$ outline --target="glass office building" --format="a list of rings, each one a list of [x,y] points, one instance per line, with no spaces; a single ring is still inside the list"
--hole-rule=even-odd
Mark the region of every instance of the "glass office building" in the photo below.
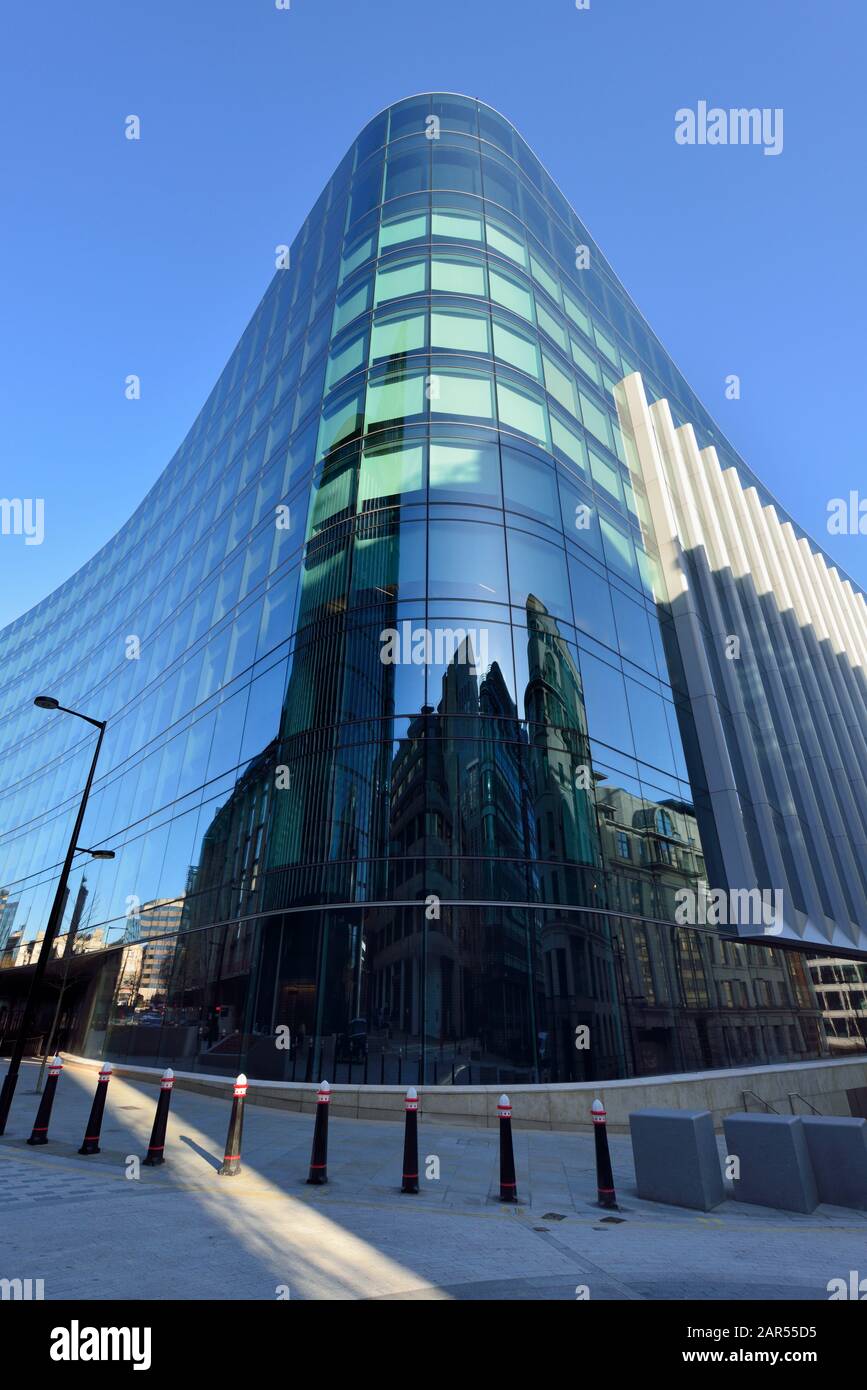
[[[326,185],[180,449],[126,526],[68,582],[0,634],[0,914],[0,1028],[12,1029],[50,906],[93,745],[86,724],[32,708],[40,691],[109,723],[81,844],[116,851],[110,863],[78,858],[50,977],[63,984],[59,1042],[75,1053],[257,1077],[441,1084],[570,1081],[817,1058],[865,1047],[864,958],[835,941],[833,962],[851,981],[829,1028],[810,936],[776,938],[678,919],[682,894],[736,887],[717,793],[709,783],[689,671],[620,382],[633,376],[767,505],[776,505],[721,436],[539,161],[504,117],[468,97],[431,93],[395,104],[368,123]]]

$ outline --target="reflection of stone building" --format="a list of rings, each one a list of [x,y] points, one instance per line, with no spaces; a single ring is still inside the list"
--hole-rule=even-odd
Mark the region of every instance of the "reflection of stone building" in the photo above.
[[[12,930],[14,921],[19,905],[18,900],[10,901],[8,888],[1,888],[0,893],[0,959],[5,950],[8,939]]]
[[[136,1011],[162,1009],[165,1005],[177,937],[185,900],[182,898],[155,900],[142,904],[136,917],[135,943],[124,947],[124,959],[120,970],[117,1003]]]
[[[719,936],[715,931],[624,921],[618,932],[624,1012],[636,1071],[640,1074],[693,1070],[782,1061],[795,1062],[824,1053],[817,1002],[799,954]]]
[[[867,964],[860,961],[822,957],[808,962],[810,974],[817,998],[830,1055],[840,1055],[855,1051],[862,1051],[867,1043]]]

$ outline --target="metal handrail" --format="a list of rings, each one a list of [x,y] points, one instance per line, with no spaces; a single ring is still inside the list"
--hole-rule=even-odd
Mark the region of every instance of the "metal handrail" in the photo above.
[[[819,1115],[823,1114],[811,1102],[799,1093],[787,1093],[792,1114],[796,1113],[795,1108],[793,1103],[794,1099],[798,1099],[811,1110],[813,1114]]]
[[[751,1090],[745,1090],[741,1092],[744,1105],[744,1111],[748,1112],[747,1096],[753,1096],[759,1103],[765,1107],[766,1111],[775,1114],[780,1113],[768,1102]]]

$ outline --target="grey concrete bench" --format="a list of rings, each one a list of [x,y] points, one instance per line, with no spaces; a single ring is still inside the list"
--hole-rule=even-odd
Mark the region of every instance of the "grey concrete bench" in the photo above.
[[[707,1211],[719,1205],[725,1198],[720,1161],[711,1113],[706,1110],[649,1109],[629,1114],[638,1196],[643,1199]]]
[[[867,1210],[867,1120],[860,1118],[810,1115],[801,1117],[820,1202]]]
[[[737,1156],[740,1161],[740,1176],[734,1180],[734,1196],[736,1200],[784,1210],[806,1213],[813,1212],[819,1200],[802,1117],[771,1114],[738,1113],[725,1117],[724,1125],[727,1154]]]

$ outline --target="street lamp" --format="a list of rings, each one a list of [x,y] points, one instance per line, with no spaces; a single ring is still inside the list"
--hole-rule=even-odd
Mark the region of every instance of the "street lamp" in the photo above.
[[[50,913],[35,971],[31,982],[23,1015],[0,1095],[0,1136],[4,1133],[15,1090],[28,1032],[31,1026],[36,1009],[39,991],[50,958],[52,946],[61,924],[67,892],[68,880],[76,852],[95,853],[80,848],[77,843],[95,773],[107,721],[97,720],[80,712],[64,707],[53,697],[39,694],[34,700],[34,705],[42,709],[68,713],[89,723],[99,731],[95,749]],[[94,857],[103,858],[113,857],[112,851],[96,851]]]

